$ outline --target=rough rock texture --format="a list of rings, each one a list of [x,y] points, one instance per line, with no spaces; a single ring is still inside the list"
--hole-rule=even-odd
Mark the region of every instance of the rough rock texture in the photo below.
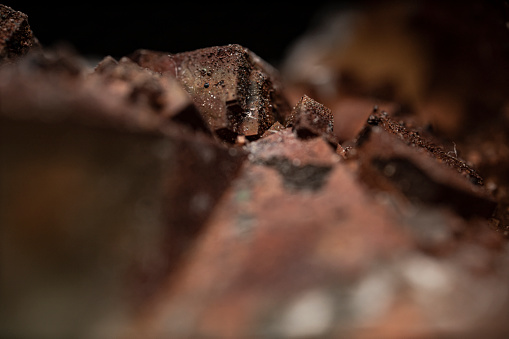
[[[452,153],[446,153],[441,146],[433,143],[420,135],[418,131],[408,129],[388,117],[386,113],[375,111],[367,120],[366,126],[357,139],[355,148],[349,149],[345,152],[347,159],[350,155],[359,160],[359,174],[365,182],[375,187],[382,188],[393,186],[407,197],[418,202],[432,204],[437,204],[455,209],[458,214],[467,217],[478,215],[488,218],[492,216],[497,204],[490,193],[482,186],[482,179],[476,171]]]
[[[0,337],[31,338],[337,338],[504,338],[509,336],[509,263],[507,237],[509,226],[507,102],[497,121],[486,121],[464,136],[440,133],[397,95],[381,101],[362,89],[380,86],[375,80],[364,86],[344,78],[339,83],[356,96],[337,94],[335,71],[313,68],[315,78],[283,88],[276,70],[241,45],[226,45],[173,54],[159,51],[139,50],[118,60],[107,56],[93,68],[70,50],[41,48],[19,56],[0,67],[0,298]],[[383,61],[383,50],[368,56]],[[328,48],[308,53],[333,53]],[[301,51],[302,60],[309,62],[309,55]],[[407,13],[404,9],[388,19]]]
[[[38,41],[33,34],[28,23],[27,16],[23,13],[6,6],[0,4],[0,63],[11,61],[27,53],[30,49],[39,47]]]
[[[153,110],[158,117],[164,121],[160,127],[167,125],[173,122],[183,127],[210,135],[210,131],[208,127],[193,103],[191,98],[174,77],[169,74],[162,75],[145,68],[140,67],[129,58],[124,57],[118,62],[111,57],[107,57],[96,66],[92,77],[97,77],[99,81],[105,81],[108,87],[113,88],[117,95],[121,96],[132,104],[143,105]]]
[[[292,127],[293,130],[299,138],[304,139],[320,136],[328,140],[335,149],[338,143],[337,139],[333,132],[334,122],[334,118],[330,109],[317,102],[309,97],[304,95],[293,109],[285,122],[286,127]]]
[[[260,136],[276,121],[282,121],[288,113],[288,104],[282,94],[276,71],[252,52],[239,45],[226,45],[228,46],[211,47],[183,53],[163,55],[159,52],[139,51],[132,56],[141,66],[174,74],[184,88],[190,95],[205,121],[217,137],[229,143],[234,143],[238,135],[256,138]]]

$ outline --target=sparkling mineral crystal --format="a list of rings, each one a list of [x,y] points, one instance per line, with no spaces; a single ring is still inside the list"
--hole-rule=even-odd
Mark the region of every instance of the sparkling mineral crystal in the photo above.
[[[330,109],[306,95],[304,95],[293,109],[287,118],[285,123],[287,127],[292,127],[293,130],[299,138],[306,139],[319,136],[323,136],[329,143],[335,147],[337,144],[337,139],[333,133],[334,117]]]
[[[159,52],[137,51],[132,58],[142,66],[162,72],[173,73],[186,91],[190,94],[196,106],[211,130],[219,139],[232,143],[236,142],[238,134],[255,139],[260,136],[277,121],[282,121],[288,112],[288,104],[282,94],[276,71],[268,64],[248,49],[236,44],[205,48],[193,51],[164,56]]]

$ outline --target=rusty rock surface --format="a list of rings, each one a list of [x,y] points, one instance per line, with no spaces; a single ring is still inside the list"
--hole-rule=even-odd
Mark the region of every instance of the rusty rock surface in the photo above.
[[[302,141],[287,129],[248,145],[249,160],[244,166],[239,177],[221,201],[207,226],[207,231],[200,239],[175,284],[170,286],[169,291],[157,298],[133,336],[216,336],[221,337],[286,336],[299,329],[293,318],[293,305],[308,296],[313,304],[316,296],[319,310],[323,306],[324,318],[317,321],[322,325],[309,329],[311,335],[325,335],[343,330],[349,316],[344,318],[339,308],[349,307],[344,302],[353,281],[361,277],[372,261],[384,262],[391,249],[403,253],[409,244],[403,229],[393,228],[395,216],[374,200],[364,188],[357,183],[355,177],[325,141],[319,138]]]
[[[111,57],[105,57],[95,68],[94,73],[90,76],[97,78],[98,81],[103,81],[105,85],[127,102],[137,106],[143,105],[151,111],[162,121],[159,127],[164,129],[164,127],[175,123],[190,130],[210,135],[210,131],[193,102],[191,98],[174,77],[170,74],[161,74],[142,67],[132,61],[130,58],[124,57],[117,61]]]
[[[375,109],[372,115],[369,116],[366,123],[371,126],[380,126],[387,132],[397,137],[401,140],[414,147],[424,149],[435,158],[439,161],[444,163],[450,167],[456,170],[475,184],[480,185],[484,184],[480,176],[473,168],[469,166],[463,161],[457,158],[453,152],[446,152],[443,147],[432,142],[420,136],[419,131],[408,129],[402,124],[397,122],[393,119],[389,118],[386,112],[379,111]],[[364,133],[369,133],[373,128],[368,127],[361,133],[360,140],[366,137]],[[358,140],[359,144],[362,141]]]
[[[140,131],[157,130],[159,123],[159,119],[156,114],[149,114],[152,110],[143,104],[138,105],[132,101],[125,100],[124,94],[105,77],[100,78],[89,75],[93,72],[85,66],[85,60],[66,49],[37,51],[28,55],[9,67],[3,67],[0,71],[0,95],[2,115],[15,119],[24,120],[37,119],[52,122],[61,122],[72,121],[83,122],[92,126],[109,126],[113,128],[128,129]]]
[[[238,135],[254,138],[261,136],[271,125],[277,121],[283,122],[290,109],[281,91],[281,85],[276,72],[272,67],[246,48],[239,45],[228,45],[201,49],[195,51],[173,54],[163,55],[159,52],[141,51],[134,53],[133,57],[142,67],[173,73],[186,91],[190,94],[197,108],[213,133],[220,139],[229,143],[234,143]]]
[[[357,139],[357,146],[345,153],[359,158],[359,174],[365,183],[383,189],[387,189],[387,185],[396,187],[402,193],[409,198],[425,203],[436,203],[454,208],[459,215],[466,216],[480,215],[487,218],[492,216],[496,206],[496,201],[489,191],[482,187],[482,179],[476,171],[451,153],[446,153],[442,147],[421,136],[418,131],[408,129],[395,121],[382,112],[374,112],[367,120],[366,126]]]
[[[0,266],[1,287],[0,336],[41,337],[110,337],[127,326],[121,319],[128,319],[181,263],[180,257],[188,251],[221,196],[235,176],[245,157],[244,150],[229,150],[212,138],[188,95],[175,80],[142,68],[130,60],[107,58],[93,70],[86,67],[81,58],[65,50],[46,50],[32,53],[0,69],[0,223],[2,227]],[[15,307],[21,307],[21,312],[10,312]],[[48,297],[52,302],[39,304]]]
[[[507,289],[503,286],[509,274],[502,238],[491,230],[485,218],[464,219],[453,209],[443,209],[443,203],[435,201],[425,206],[400,200],[395,193],[385,193],[366,184],[367,178],[358,176],[357,164],[361,158],[342,160],[322,138],[302,140],[287,128],[245,146],[249,159],[219,203],[183,267],[152,303],[128,332],[126,338],[167,336],[174,337],[327,337],[368,338],[383,336],[398,338],[416,337],[433,338],[437,336],[456,337],[483,335],[502,335],[508,331],[502,320],[509,307]],[[400,147],[408,150],[399,156],[411,158],[415,148],[391,136],[386,146],[397,152]],[[366,149],[359,147],[358,152],[371,156]],[[437,161],[428,155],[418,152],[430,161]],[[491,306],[479,307],[481,300]],[[470,256],[474,251],[478,256],[475,260]]]
[[[299,138],[306,139],[319,136],[325,138],[335,149],[338,143],[337,138],[333,133],[334,121],[334,117],[330,109],[317,102],[306,95],[304,95],[295,106],[288,117],[285,122],[285,127],[292,127],[293,130]]]
[[[507,240],[508,212],[506,121],[496,129],[478,130],[454,142],[436,134],[401,102],[383,102],[389,113],[371,107],[378,101],[371,96],[355,99],[337,96],[334,74],[312,66],[314,81],[305,97],[283,89],[277,71],[243,46],[225,45],[174,54],[142,49],[118,60],[108,56],[93,69],[72,51],[44,49],[28,53],[0,67],[0,336],[31,338],[287,338],[451,338],[508,337],[509,261]],[[288,93],[296,99],[293,112],[285,98]],[[360,93],[353,80],[349,85],[352,92]],[[339,126],[341,135],[335,136],[332,125]]]

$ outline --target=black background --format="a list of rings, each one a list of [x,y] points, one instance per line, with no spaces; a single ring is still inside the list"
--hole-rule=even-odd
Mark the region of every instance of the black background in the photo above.
[[[277,66],[286,54],[290,45],[307,30],[314,27],[322,14],[336,7],[346,5],[345,1],[331,1],[288,2],[284,3],[259,1],[232,3],[184,1],[180,2],[170,1],[153,2],[149,1],[127,1],[122,4],[79,2],[54,4],[46,1],[32,3],[20,1],[0,1],[4,4],[27,14],[30,25],[35,35],[44,47],[64,42],[69,44],[79,53],[85,56],[100,58],[109,54],[117,58],[129,54],[138,48],[143,48],[175,53],[211,46],[238,43],[250,49],[263,58]]]

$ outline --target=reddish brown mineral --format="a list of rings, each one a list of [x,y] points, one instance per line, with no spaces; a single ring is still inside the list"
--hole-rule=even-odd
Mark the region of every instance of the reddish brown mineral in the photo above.
[[[466,177],[475,184],[482,185],[482,179],[477,172],[463,161],[457,158],[457,155],[451,151],[446,152],[442,146],[435,144],[431,141],[421,136],[419,131],[408,129],[402,124],[397,122],[389,117],[386,112],[382,112],[375,109],[372,115],[368,117],[366,126],[357,139],[358,145],[362,145],[364,141],[368,138],[373,130],[381,131],[374,126],[380,126],[383,131],[396,137],[411,147],[415,147],[426,151],[440,162],[454,169]]]
[[[126,326],[122,324],[114,325],[110,316],[132,316],[132,308],[145,303],[171,272],[180,266],[182,254],[189,250],[221,196],[234,178],[245,157],[243,150],[228,150],[212,138],[187,94],[174,79],[142,68],[128,59],[105,58],[94,71],[86,69],[81,58],[64,50],[46,51],[31,54],[0,70],[0,189],[2,235],[0,245],[2,252],[0,269],[2,305],[0,309],[0,336],[10,333],[26,337],[48,335],[52,337],[71,336],[96,331],[99,326]],[[28,316],[26,312],[10,312],[11,307],[25,303],[31,307],[33,300],[56,294],[57,302],[65,311],[49,310],[46,305]],[[33,321],[34,317],[44,320],[42,325],[33,324],[29,330],[20,328],[17,324]],[[64,317],[75,324],[70,329],[55,323],[53,319]],[[74,301],[87,306],[87,311],[79,314],[73,306]],[[56,286],[43,291],[39,286]]]
[[[163,75],[146,68],[141,67],[128,58],[124,57],[118,62],[111,57],[107,57],[98,64],[92,77],[97,77],[99,81],[104,81],[108,87],[115,91],[115,94],[121,95],[127,102],[132,102],[133,105],[143,105],[152,111],[162,120],[160,128],[163,129],[172,122],[194,131],[210,134],[208,127],[188,94],[171,74],[166,73]]]
[[[286,126],[292,128],[299,138],[306,139],[318,136],[321,136],[328,140],[334,148],[337,146],[337,139],[333,133],[334,119],[330,109],[326,107],[305,95],[304,95],[294,108],[289,116],[286,120]]]
[[[423,137],[416,131],[408,129],[381,112],[375,112],[368,118],[366,126],[357,140],[357,148],[348,150],[347,154],[353,154],[359,161],[359,174],[363,181],[375,188],[386,189],[391,186],[411,200],[427,204],[436,204],[453,208],[460,215],[467,217],[478,215],[488,218],[492,216],[495,209],[496,203],[489,193],[482,185],[482,179],[477,172],[453,154],[445,152],[441,146],[435,144]]]
[[[430,115],[438,97],[427,98],[421,91],[422,83],[406,88],[407,81],[421,75],[422,68],[401,72],[396,54],[417,62],[428,54],[412,55],[417,41],[400,38],[420,27],[418,18],[432,18],[437,4],[405,5],[395,12],[371,10],[359,39],[376,27],[384,38],[389,31],[396,38],[359,45],[352,39],[352,50],[369,45],[368,53],[346,55],[350,49],[335,48],[338,36],[324,36],[293,55],[293,71],[284,89],[276,70],[246,48],[238,45],[219,46],[172,54],[160,51],[139,50],[117,60],[108,56],[92,68],[87,60],[66,49],[33,48],[36,44],[23,14],[0,5],[0,63],[0,100],[0,337],[26,338],[360,338],[506,338],[509,334],[509,264],[506,235],[509,229],[509,150],[508,146],[509,103],[497,122],[486,120],[470,133],[456,134],[466,126],[453,124],[449,139],[420,118],[416,103]],[[499,107],[504,87],[497,88],[492,98],[465,100]],[[412,8],[411,30],[392,30]],[[457,110],[437,121],[440,128],[456,120]],[[445,102],[457,102],[472,90],[457,83],[465,92],[457,97],[440,97]],[[488,56],[497,49],[474,45]],[[378,68],[393,65],[388,77]],[[351,60],[360,60],[359,67],[346,67]],[[475,121],[469,112],[463,121]],[[413,107],[402,99],[412,97]]]
[[[231,143],[235,143],[237,135],[242,135],[252,139],[260,136],[276,121],[283,121],[288,111],[288,105],[281,91],[281,87],[275,70],[252,52],[238,44],[216,47],[211,47],[183,53],[164,55],[158,52],[140,51],[134,54],[133,59],[138,62],[141,66],[174,74],[184,88],[191,96],[197,108],[213,133],[222,140]]]

